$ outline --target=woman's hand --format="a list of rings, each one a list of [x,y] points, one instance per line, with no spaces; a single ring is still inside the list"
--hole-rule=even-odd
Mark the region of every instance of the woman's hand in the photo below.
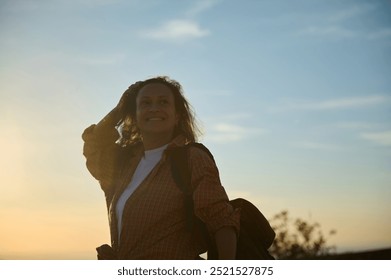
[[[136,92],[141,82],[137,82],[133,84],[122,94],[122,95],[117,105],[97,124],[95,129],[98,130],[106,130],[112,128],[114,128],[119,123],[122,118],[123,120],[128,110],[128,108],[131,102],[131,99],[132,95],[136,95]]]
[[[222,260],[235,259],[236,255],[237,238],[236,233],[233,227],[224,227],[220,229],[215,233],[215,238],[218,254],[218,259]]]
[[[107,130],[108,129],[115,128],[119,121],[120,120],[119,111],[117,107],[116,107],[113,109],[98,123],[97,124],[94,130],[99,133],[101,131]]]
[[[142,83],[142,82],[139,81],[131,85],[122,95],[116,107],[120,116],[121,120],[122,119],[131,111],[136,110],[136,96],[139,89]],[[135,106],[134,107],[134,108],[131,107]]]

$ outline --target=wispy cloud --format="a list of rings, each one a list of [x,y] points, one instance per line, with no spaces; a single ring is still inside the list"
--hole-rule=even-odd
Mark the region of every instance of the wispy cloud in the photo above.
[[[379,129],[377,128],[381,127],[381,125],[376,123],[362,122],[340,122],[334,125],[337,128],[343,129],[358,130]]]
[[[191,39],[195,39],[204,37],[210,34],[210,31],[199,26],[197,22],[190,20],[171,20],[164,23],[160,26],[156,28],[143,31],[142,36],[147,38],[166,41],[186,41]]]
[[[340,10],[335,12],[329,16],[328,20],[332,22],[339,22],[348,20],[367,13],[370,12],[376,8],[376,5],[370,3],[367,3],[359,5],[354,5],[345,9]]]
[[[367,34],[367,38],[370,40],[383,39],[387,38],[391,38],[391,28],[386,28],[378,30],[369,33]]]
[[[379,95],[372,95],[370,96],[364,96],[344,98],[339,98],[320,101],[292,101],[280,106],[276,107],[270,109],[270,111],[275,112],[290,110],[297,111],[295,110],[314,111],[327,110],[350,109],[368,107],[382,104],[390,102],[391,98],[387,96]]]
[[[323,26],[312,26],[304,28],[297,32],[296,35],[301,36],[309,36],[323,38],[345,39],[352,38],[360,38],[370,40],[377,40],[391,38],[391,28],[385,28],[378,30],[354,30],[344,27],[336,25],[327,25]]]
[[[295,34],[299,36],[306,36],[317,37],[323,39],[347,39],[351,38],[374,39],[381,39],[385,37],[389,37],[390,33],[388,29],[380,30],[366,30],[349,27],[347,26],[352,26],[350,23],[355,20],[362,20],[360,19],[374,15],[370,14],[379,9],[379,5],[372,3],[363,3],[361,4],[355,5],[339,10],[337,10],[330,14],[321,16],[317,19],[316,23],[301,29]]]
[[[187,10],[188,11],[184,11],[180,17],[176,19],[167,20],[160,25],[156,27],[149,29],[143,30],[141,36],[146,38],[163,41],[180,42],[189,41],[187,40],[198,39],[209,35],[212,33],[207,28],[201,27],[199,23],[196,19],[196,17],[219,4],[222,0],[201,0],[193,2]]]
[[[389,131],[378,132],[368,133],[362,133],[360,136],[364,139],[368,140],[378,145],[391,147],[391,130],[387,130]]]
[[[215,142],[223,143],[232,142],[236,142],[247,138],[256,135],[261,134],[266,132],[259,128],[249,127],[245,127],[237,125],[226,123],[218,123],[211,126],[209,133],[205,136],[207,136],[208,140]]]
[[[337,38],[351,38],[357,36],[357,33],[353,31],[340,26],[334,25],[328,25],[324,26],[312,26],[305,28],[301,30],[296,34],[301,35],[306,35],[323,37],[327,36]]]
[[[312,108],[316,110],[321,109],[319,110],[326,109],[338,109],[351,108],[364,107],[376,105],[381,104],[386,101],[390,99],[389,98],[385,96],[376,95],[374,96],[355,97],[349,98],[345,98],[328,100],[321,102],[309,104],[308,103],[307,108],[312,109]]]
[[[223,1],[221,0],[202,0],[200,1],[196,1],[192,7],[186,12],[186,16],[191,17],[197,16],[198,15],[210,9]]]
[[[252,114],[248,112],[234,112],[234,113],[222,115],[220,119],[222,120],[229,121],[229,120],[234,121],[249,119],[253,117],[253,114]]]
[[[95,7],[108,6],[117,4],[121,2],[121,0],[75,0],[71,1],[65,0],[41,1],[19,0],[21,1],[9,1],[9,3],[1,3],[1,8],[11,11],[43,11],[43,10],[47,11],[51,10],[68,9],[82,8],[86,7],[91,8]]]
[[[303,141],[299,142],[293,143],[294,146],[299,148],[311,150],[323,150],[327,151],[336,150],[339,148],[337,146],[326,143],[315,142],[311,141]]]

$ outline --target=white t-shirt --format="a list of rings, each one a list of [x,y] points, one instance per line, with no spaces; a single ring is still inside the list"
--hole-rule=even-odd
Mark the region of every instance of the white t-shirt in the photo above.
[[[163,146],[152,150],[145,151],[144,155],[141,159],[128,186],[126,188],[121,195],[117,203],[116,207],[116,211],[118,223],[118,234],[120,238],[120,234],[122,227],[122,216],[123,212],[126,202],[132,194],[142,182],[148,175],[160,160],[165,149],[167,148],[168,144]]]

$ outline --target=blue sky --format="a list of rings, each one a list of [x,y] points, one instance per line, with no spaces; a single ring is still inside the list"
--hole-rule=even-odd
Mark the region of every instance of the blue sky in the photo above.
[[[269,218],[285,208],[294,216],[319,222],[325,232],[335,228],[338,233],[329,240],[341,250],[356,250],[391,246],[391,171],[391,1],[332,0],[260,1],[207,0],[203,1],[102,0],[4,1],[0,1],[0,133],[2,192],[0,199],[0,218],[5,228],[0,234],[0,258],[38,257],[55,258],[95,258],[95,246],[109,241],[103,193],[85,169],[80,135],[84,128],[102,118],[118,101],[123,91],[133,82],[157,75],[167,75],[179,81],[196,112],[204,133],[201,139],[215,155],[223,183],[230,197],[243,196],[254,201]]]

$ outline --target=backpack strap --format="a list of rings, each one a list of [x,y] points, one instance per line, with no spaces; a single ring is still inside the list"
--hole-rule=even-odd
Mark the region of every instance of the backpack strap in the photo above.
[[[188,157],[189,159],[189,151],[190,147],[195,147],[200,149],[206,152],[210,157],[214,161],[213,155],[211,153],[204,145],[200,143],[196,143],[192,142],[185,145],[185,146],[174,148],[171,152],[171,170],[174,180],[177,185],[185,195],[184,204],[185,202],[186,220],[186,225],[188,230],[191,231],[193,230],[194,222],[194,211],[193,192],[191,184],[191,172]]]
[[[213,160],[214,164],[215,162],[214,158],[212,154],[206,146],[200,143],[194,142],[192,143],[190,143],[186,145],[187,148],[191,147],[195,147],[202,150],[209,155],[209,157]]]
[[[192,231],[193,227],[193,215],[194,217],[193,211],[194,205],[192,195],[193,193],[191,187],[191,176],[189,168],[188,157],[188,145],[176,148],[172,150],[171,155],[171,171],[175,182],[184,194],[185,197],[184,202],[186,214],[186,226],[189,231]]]

